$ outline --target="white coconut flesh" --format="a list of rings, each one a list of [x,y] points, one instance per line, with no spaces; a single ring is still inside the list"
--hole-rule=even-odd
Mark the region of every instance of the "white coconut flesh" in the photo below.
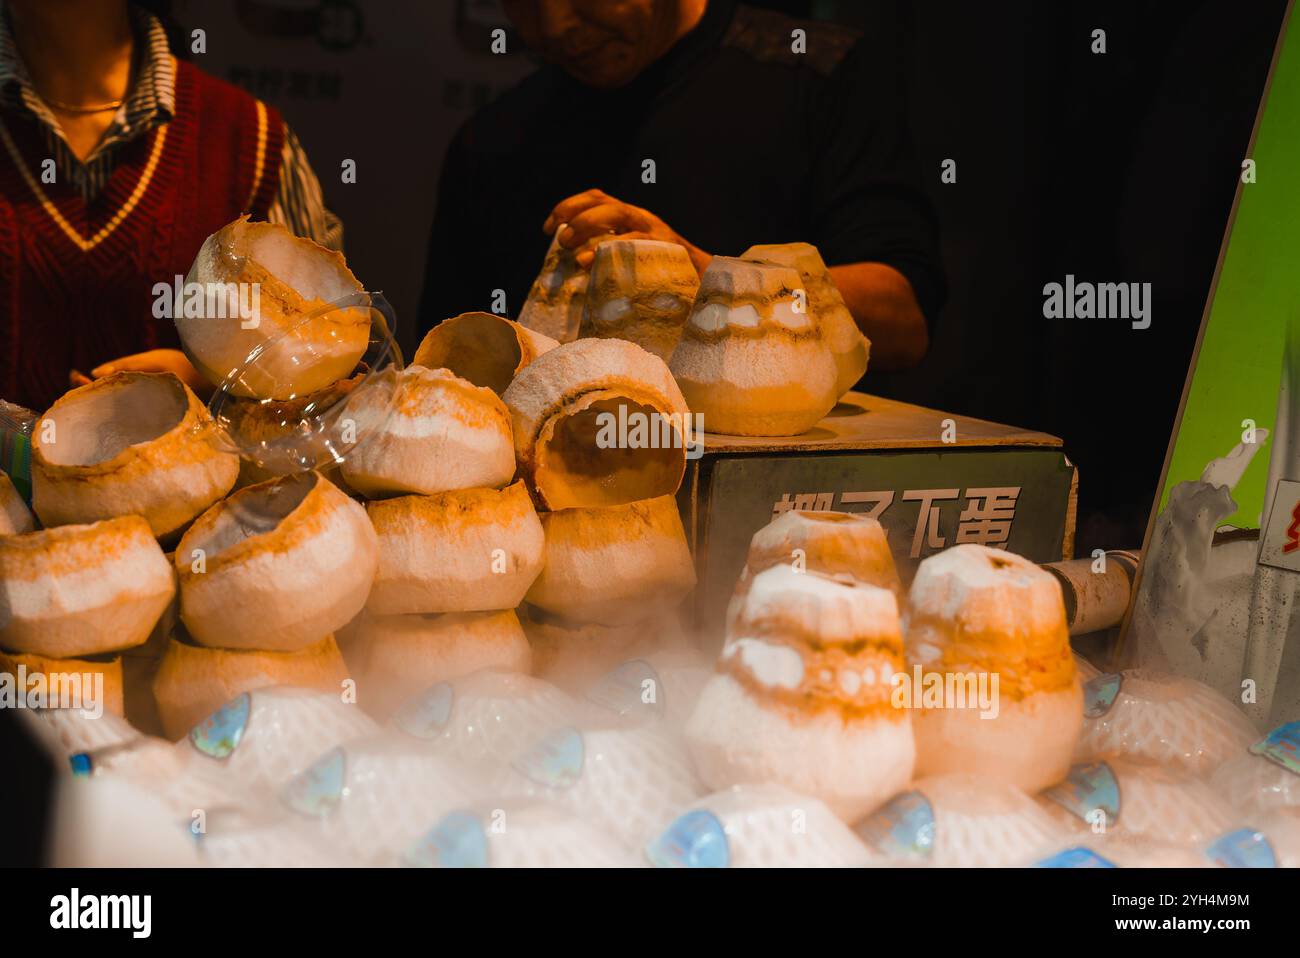
[[[54,422],[54,440],[41,443],[41,454],[48,463],[57,466],[91,466],[111,460],[130,447],[155,440],[165,435],[181,423],[188,409],[187,397],[176,380],[165,376],[147,376],[123,381],[117,388],[91,389],[72,394],[58,405],[57,413],[49,418]]]
[[[370,313],[365,307],[326,309],[330,304],[363,291],[340,255],[294,235],[282,226],[238,220],[207,238],[187,276],[187,284],[227,284],[225,316],[177,316],[176,325],[187,354],[204,375],[217,385],[231,378],[230,393],[244,397],[287,399],[322,389],[352,373],[369,345]],[[258,292],[256,316],[244,317],[239,310],[251,303],[251,296],[233,284],[255,286]]]
[[[559,344],[538,332],[524,329],[504,318],[490,313],[472,312],[445,320],[426,336],[414,358],[415,364],[432,368],[444,368],[477,386],[489,388],[499,395],[508,387],[518,370],[538,354]],[[525,350],[521,338],[530,336],[532,348]]]
[[[626,394],[612,390],[596,390],[583,395],[549,421],[538,436],[537,481],[551,509],[585,506],[610,506],[675,494],[684,472],[683,442],[677,426],[654,404],[637,402]],[[633,442],[600,444],[601,432],[605,422],[619,422],[625,417],[627,423],[645,422],[645,447],[633,448]],[[614,420],[601,420],[603,415],[614,416]]]

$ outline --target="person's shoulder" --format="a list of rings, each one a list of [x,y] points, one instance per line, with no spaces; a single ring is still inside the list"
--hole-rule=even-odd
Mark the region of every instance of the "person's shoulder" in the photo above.
[[[762,9],[739,4],[722,41],[721,47],[738,51],[756,61],[795,67],[810,67],[819,74],[827,77],[836,70],[862,38],[861,32],[839,24],[795,18],[774,10]],[[800,37],[803,43],[795,44]]]
[[[231,119],[241,124],[250,117],[256,117],[259,106],[270,116],[278,120],[281,116],[276,108],[262,101],[240,86],[222,79],[185,60],[176,59],[176,75],[177,95],[181,95],[182,88],[188,86],[197,101],[206,121],[223,118]]]

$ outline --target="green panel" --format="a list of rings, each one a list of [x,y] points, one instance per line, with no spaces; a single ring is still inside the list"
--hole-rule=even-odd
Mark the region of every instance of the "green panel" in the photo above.
[[[697,623],[704,629],[720,629],[726,604],[744,563],[751,536],[787,507],[870,513],[876,501],[860,501],[861,493],[893,495],[879,516],[906,583],[919,559],[958,542],[958,532],[1040,562],[1060,560],[1073,470],[1059,449],[1001,449],[819,455],[720,457],[706,463],[705,491],[701,499],[703,540],[696,556],[701,572],[697,601]],[[923,490],[956,490],[956,498],[936,500],[938,547],[916,536],[922,501],[906,497]],[[1010,517],[1003,502],[993,514],[962,521],[962,514],[971,506],[970,489],[1018,489]],[[989,500],[974,500],[974,506],[987,508]]]

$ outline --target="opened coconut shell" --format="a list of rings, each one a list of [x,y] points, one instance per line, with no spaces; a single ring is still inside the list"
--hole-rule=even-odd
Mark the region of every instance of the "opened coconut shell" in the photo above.
[[[38,421],[32,439],[33,508],[45,526],[89,522],[132,514],[144,516],[156,537],[170,537],[232,488],[239,471],[239,457],[225,448],[205,407],[187,386],[172,374],[120,371],[65,393]]]
[[[176,584],[171,568],[143,518],[126,516],[91,524],[61,526],[40,531],[0,537],[0,646],[11,651],[54,657],[82,656],[129,648],[144,643],[171,600]]]
[[[370,310],[356,307],[325,310],[329,304],[364,290],[348,268],[341,254],[294,235],[282,225],[249,221],[246,215],[206,238],[185,280],[205,291],[230,283],[228,297],[174,318],[187,357],[212,384],[221,385],[234,370],[242,370],[229,389],[235,396],[286,399],[323,389],[350,375],[370,344]],[[247,361],[258,348],[264,350],[253,364]],[[183,315],[195,311],[203,315]]]
[[[175,562],[180,578],[180,616],[196,643],[215,648],[293,651],[311,645],[350,621],[365,603],[378,564],[376,534],[363,508],[315,472],[271,480],[244,488],[205,513],[189,529],[177,547]]]
[[[671,356],[689,316],[699,285],[699,277],[685,248],[678,244],[644,239],[619,239],[602,242],[596,248],[592,264],[580,334],[584,337],[618,338],[634,342],[666,362]]]
[[[666,496],[615,507],[567,509],[540,515],[547,542],[544,569],[527,593],[528,603],[574,622],[625,624],[670,611],[695,585],[695,570],[674,497]]]
[[[543,530],[523,482],[517,482],[503,490],[481,489],[454,491],[427,496],[409,496],[368,503],[367,511],[378,537],[379,566],[366,606],[373,615],[500,610],[516,607],[541,570],[544,547]]]
[[[119,716],[124,716],[123,675],[121,658],[90,660],[74,658],[52,658],[28,654],[13,655],[0,651],[0,673],[13,674],[17,694],[31,693],[35,687],[32,676],[42,675],[47,707],[82,708],[93,711],[98,696],[104,711]],[[19,684],[20,666],[28,680],[26,686]],[[94,686],[102,681],[102,690]]]
[[[445,320],[433,328],[424,338],[415,354],[413,364],[433,369],[444,368],[477,386],[488,388],[501,395],[518,372],[540,355],[556,347],[558,343],[548,336],[525,327],[502,316],[484,312],[467,312]]]
[[[244,692],[272,686],[290,686],[317,689],[342,695],[348,672],[333,635],[326,636],[293,652],[254,650],[225,650],[199,647],[177,640],[171,641],[154,678],[153,690],[163,728],[168,739],[179,739],[218,708]]]
[[[540,506],[549,509],[619,505],[676,493],[685,469],[689,410],[664,362],[634,344],[619,339],[582,339],[547,352],[521,371],[503,396],[511,414],[515,450],[520,470]]]
[[[853,388],[867,370],[871,342],[862,334],[833,281],[826,265],[815,246],[802,242],[752,246],[741,255],[743,259],[772,263],[797,270],[803,282],[810,310],[819,322],[823,336],[836,362],[838,373],[836,388],[837,398]]]
[[[531,669],[530,647],[513,609],[501,611],[420,615],[373,616],[365,612],[339,634],[339,641],[357,686],[358,704],[378,719],[385,719],[417,694],[438,683],[452,681],[486,667],[525,673]]]
[[[531,287],[526,301],[519,315],[519,323],[526,328],[540,333],[559,343],[569,343],[578,336],[590,273],[577,265],[575,252],[560,245],[557,237],[566,224],[562,224],[557,230],[546,255],[541,271]]]
[[[715,256],[704,274],[691,316],[669,365],[692,411],[703,416],[704,429],[712,433],[759,436],[785,436],[806,433],[832,409],[837,399],[838,368],[815,315],[809,310],[807,295],[798,272],[791,268]]]
[[[0,535],[8,535],[25,533],[35,530],[35,521],[26,503],[6,474],[0,470]]]
[[[373,383],[353,403],[358,422],[369,423],[367,436],[344,459],[340,472],[350,487],[369,497],[409,494],[432,494],[445,491],[483,487],[499,488],[510,482],[515,472],[510,416],[500,397],[487,388],[476,386],[447,370],[410,366],[398,373],[385,373],[385,381]],[[392,412],[384,419],[379,407],[391,402]]]

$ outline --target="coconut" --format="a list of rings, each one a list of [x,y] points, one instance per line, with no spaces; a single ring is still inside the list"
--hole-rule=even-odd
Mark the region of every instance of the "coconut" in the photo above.
[[[167,561],[143,517],[125,516],[86,525],[71,525],[23,534],[0,537],[0,647],[13,651],[51,657],[82,656],[129,648],[144,643],[173,596],[176,583]]]
[[[202,309],[183,309],[181,313],[199,312],[203,315],[176,315],[175,324],[185,352],[197,369],[214,384],[221,384],[238,369],[229,389],[233,396],[286,399],[323,389],[351,374],[368,347],[370,338],[370,313],[366,307],[327,309],[328,304],[364,291],[339,254],[293,234],[282,225],[249,221],[246,215],[206,238],[185,279],[205,292],[230,283],[219,303],[204,303]],[[261,350],[254,363],[248,361],[256,350]]]
[[[6,473],[0,470],[0,536],[26,533],[35,530],[35,521],[23,498],[18,492]]]
[[[42,676],[47,708],[61,710],[76,709],[72,714],[80,716],[83,710],[93,712],[102,704],[103,712],[118,716],[124,716],[123,675],[121,657],[93,660],[70,658],[50,658],[39,655],[23,654],[10,655],[0,650],[0,674],[12,674],[16,694],[20,696],[31,693],[38,686],[34,676]],[[86,722],[98,723],[94,719],[86,718]],[[26,678],[26,685],[20,680],[20,676]]]
[[[620,239],[602,242],[596,248],[591,269],[580,333],[584,337],[618,338],[634,342],[666,362],[671,356],[680,338],[700,283],[694,266],[685,248],[678,244],[644,239]]]
[[[180,541],[174,558],[180,577],[180,617],[196,642],[209,647],[287,651],[301,650],[346,624],[364,606],[378,563],[376,534],[363,508],[314,471],[247,486],[202,515]]]
[[[541,270],[533,284],[519,316],[519,323],[526,328],[540,333],[559,343],[568,343],[578,336],[590,274],[576,263],[576,253],[560,245],[557,237],[566,224],[562,224],[557,230],[548,250]]]
[[[756,532],[751,540],[745,565],[728,608],[729,621],[738,613],[754,575],[778,564],[784,564],[801,571],[812,571],[835,578],[842,577],[889,589],[901,605],[905,597],[885,532],[877,520],[860,514],[820,510],[789,510]]]
[[[664,613],[680,601],[696,584],[694,567],[674,497],[663,497],[607,508],[577,508],[542,514],[541,520],[545,535],[545,562],[541,573],[526,594],[528,603],[571,621],[619,625],[646,619],[652,613]]]
[[[120,371],[65,393],[42,417],[33,433],[32,454],[33,505],[45,526],[88,522],[133,514],[144,516],[157,538],[173,534],[229,491],[239,472],[239,456],[223,450],[208,412],[198,399],[175,375]]]
[[[414,356],[413,364],[433,369],[444,368],[477,386],[488,388],[501,395],[517,373],[540,355],[559,345],[554,339],[496,314],[484,312],[467,312],[445,320],[433,328],[424,338]]]
[[[485,489],[463,490],[427,496],[408,496],[368,503],[367,510],[379,541],[379,566],[366,606],[373,615],[482,611],[515,608],[542,569],[544,533],[523,482],[517,482],[503,490]]]
[[[245,692],[272,686],[296,686],[341,694],[348,672],[333,635],[326,635],[323,639],[292,652],[256,650],[230,650],[203,648],[172,639],[163,658],[152,686],[166,737],[175,740],[187,734],[195,725],[232,699]]]
[[[369,497],[404,494],[427,494],[479,487],[502,487],[512,480],[515,466],[509,414],[500,398],[488,388],[479,387],[445,369],[412,366],[396,373],[387,373],[353,401],[355,420],[367,426],[367,435],[345,458],[340,472],[350,487]]]
[[[802,288],[802,281],[795,269],[715,256],[703,275],[691,316],[669,365],[692,411],[701,415],[708,432],[760,436],[797,435],[808,431],[831,410],[837,399],[838,368]]]
[[[986,775],[1034,792],[1060,781],[1066,774],[1082,724],[1082,695],[1071,650],[1061,589],[1057,578],[1018,555],[974,544],[956,546],[922,561],[911,586],[905,629],[909,663],[913,671],[938,675],[946,689],[952,677],[987,678],[995,715],[977,706],[921,708],[915,714],[919,776],[963,772]]]
[[[765,262],[795,269],[800,275],[810,311],[816,317],[826,342],[836,362],[838,373],[836,387],[837,398],[852,389],[866,372],[871,342],[862,334],[833,281],[826,265],[815,245],[800,243],[754,245],[742,254],[743,259]]]
[[[758,574],[722,650],[715,675],[705,687],[685,731],[700,776],[716,790],[743,783],[777,783],[819,799],[848,821],[867,813],[906,785],[912,774],[915,751],[909,715],[892,702],[893,676],[903,668],[903,648],[896,600],[890,591],[870,585],[844,582],[781,565]]]
[[[520,372],[503,397],[511,413],[515,451],[521,472],[541,507],[554,510],[583,506],[614,506],[676,493],[685,469],[689,425],[687,405],[664,362],[632,343],[615,339],[582,339],[547,352]]]
[[[487,667],[528,673],[531,662],[529,645],[513,610],[490,612],[379,616],[364,613],[340,632],[340,644],[357,685],[359,705],[378,719],[386,719],[418,693],[439,682],[448,682]]]
[[[519,614],[533,653],[533,673],[572,693],[583,690],[623,662],[644,657],[667,646],[680,646],[684,642],[677,616],[654,613],[647,619],[620,625],[606,625],[589,622],[575,622],[525,604]]]

